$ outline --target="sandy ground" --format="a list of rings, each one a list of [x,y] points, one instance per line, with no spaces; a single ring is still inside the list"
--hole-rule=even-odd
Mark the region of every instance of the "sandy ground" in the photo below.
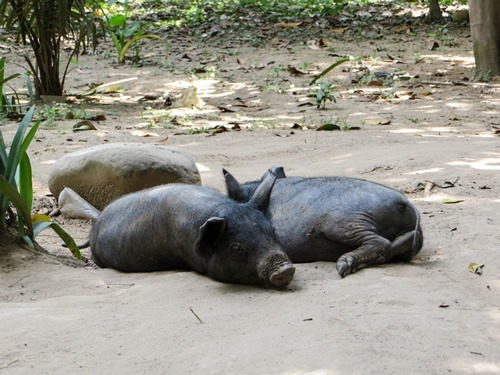
[[[298,264],[295,279],[284,292],[220,283],[193,272],[166,272],[127,274],[84,266],[71,259],[52,232],[43,232],[37,241],[54,255],[45,255],[11,244],[3,244],[0,254],[0,374],[133,374],[137,373],[210,374],[499,374],[500,366],[500,142],[493,130],[500,121],[500,89],[481,86],[451,86],[420,84],[421,80],[460,81],[473,75],[469,31],[460,28],[452,35],[455,45],[429,51],[432,41],[424,31],[417,37],[399,35],[380,41],[346,39],[338,48],[341,53],[364,56],[371,53],[379,58],[364,60],[370,71],[405,71],[414,78],[398,87],[397,97],[385,99],[376,94],[391,88],[349,84],[349,73],[338,68],[327,77],[337,85],[337,104],[328,103],[326,111],[298,104],[308,101],[306,89],[311,77],[337,59],[324,50],[273,39],[264,48],[237,47],[237,56],[226,49],[180,43],[172,48],[169,67],[111,66],[107,56],[83,56],[79,68],[68,77],[70,90],[80,90],[84,84],[138,77],[136,81],[125,83],[123,93],[93,96],[98,102],[84,105],[89,114],[104,114],[108,120],[97,123],[98,131],[71,132],[76,120],[58,121],[52,126],[42,126],[31,148],[37,198],[47,193],[47,173],[54,160],[68,152],[98,144],[125,141],[168,144],[191,154],[198,164],[203,184],[223,190],[222,166],[242,181],[257,178],[271,165],[283,165],[290,176],[336,175],[362,177],[405,191],[421,212],[425,239],[424,247],[411,263],[371,267],[341,280],[333,263]],[[201,109],[161,109],[164,97],[148,103],[137,100],[147,94],[178,96],[183,88],[195,86],[206,105]],[[86,239],[90,223],[56,217],[57,221],[78,240]],[[360,126],[361,130],[321,131],[306,128],[336,121],[342,126]],[[199,66],[216,66],[216,77],[193,77],[189,72]],[[224,124],[229,132],[186,134],[187,129],[199,129]],[[455,181],[454,187],[415,191],[419,183],[428,181],[441,185]],[[467,271],[470,262],[484,264],[482,276]],[[310,74],[295,77],[285,69],[289,64]],[[1,126],[5,139],[12,139],[15,124]],[[459,198],[460,203],[442,204],[444,198]],[[222,112],[217,106],[229,107],[236,112]],[[379,125],[373,120],[390,121],[388,125]],[[247,107],[236,106],[240,97]],[[236,122],[242,130],[230,130]],[[417,50],[422,61],[414,62]],[[303,129],[290,129],[296,122]]]

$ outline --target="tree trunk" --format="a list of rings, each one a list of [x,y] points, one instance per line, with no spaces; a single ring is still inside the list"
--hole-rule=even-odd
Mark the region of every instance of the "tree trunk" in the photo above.
[[[429,0],[429,17],[430,21],[434,22],[438,22],[442,20],[442,13],[439,4],[439,0]]]
[[[500,0],[469,0],[469,5],[470,23],[476,68],[476,77],[482,79],[488,79],[492,77],[500,75]]]

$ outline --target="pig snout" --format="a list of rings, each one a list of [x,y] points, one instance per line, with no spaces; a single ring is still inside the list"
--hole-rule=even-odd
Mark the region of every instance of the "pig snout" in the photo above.
[[[293,278],[295,271],[295,267],[290,263],[286,263],[279,267],[279,269],[275,271],[270,275],[269,282],[274,286],[278,288],[283,288],[287,286]]]
[[[265,281],[269,285],[276,288],[283,288],[287,286],[292,280],[295,272],[295,268],[286,255],[274,255],[265,258],[261,261],[258,268],[259,270],[259,277]]]

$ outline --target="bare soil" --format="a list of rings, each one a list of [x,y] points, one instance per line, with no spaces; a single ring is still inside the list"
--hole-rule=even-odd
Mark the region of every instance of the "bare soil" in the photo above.
[[[289,175],[314,176],[342,175],[370,179],[404,191],[421,211],[425,240],[423,249],[412,262],[368,268],[341,280],[333,263],[298,264],[294,281],[285,292],[221,283],[193,272],[162,272],[126,274],[73,260],[54,233],[45,231],[36,239],[50,254],[30,250],[13,243],[3,243],[0,252],[0,373],[5,374],[103,373],[246,374],[500,374],[500,138],[495,133],[500,125],[500,88],[469,81],[474,75],[471,40],[467,26],[452,28],[442,40],[429,35],[431,29],[392,30],[381,39],[332,29],[321,34],[330,46],[320,47],[319,38],[301,42],[277,36],[263,40],[263,47],[234,44],[228,39],[202,42],[183,37],[170,41],[171,51],[166,63],[161,56],[162,46],[148,45],[141,51],[147,62],[141,66],[113,64],[112,54],[82,55],[79,66],[68,76],[67,89],[70,93],[86,91],[91,83],[105,83],[134,77],[138,79],[120,84],[124,91],[95,94],[86,99],[77,98],[70,108],[107,119],[93,122],[98,130],[75,132],[71,129],[80,119],[44,123],[30,149],[38,208],[53,204],[47,197],[47,175],[52,163],[63,154],[99,144],[126,141],[167,144],[191,154],[199,166],[203,184],[224,190],[221,168],[229,169],[240,181],[259,178],[268,167],[282,164]],[[336,103],[327,102],[324,111],[303,103],[314,102],[308,95],[309,83],[315,75],[344,55],[362,56],[362,65],[343,64],[324,77],[335,84]],[[393,85],[378,86],[365,77],[376,72],[404,72],[411,80],[402,81],[392,95],[389,91]],[[79,241],[86,239],[91,223],[59,217],[53,218]],[[196,87],[200,108],[171,106],[189,87]],[[12,139],[17,124],[10,122],[1,126],[5,139]],[[340,131],[315,131],[317,127],[330,123],[340,125]],[[469,263],[484,264],[482,276],[468,271]],[[466,85],[431,84],[427,81],[454,82]],[[430,50],[436,40],[440,48]],[[444,204],[446,198],[459,203]]]

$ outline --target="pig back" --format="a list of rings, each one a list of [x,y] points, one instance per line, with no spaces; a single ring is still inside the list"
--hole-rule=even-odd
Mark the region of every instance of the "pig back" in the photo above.
[[[280,241],[286,241],[291,252],[303,249],[320,249],[324,247],[331,247],[331,241],[342,241],[354,227],[375,232],[392,241],[396,237],[403,232],[414,230],[417,222],[417,212],[411,204],[401,193],[380,184],[360,179],[339,177],[297,178],[289,177],[277,180],[273,190],[267,214],[273,223]]]
[[[118,199],[105,208],[93,226],[90,237],[91,251],[96,264],[101,267],[110,267],[126,272],[151,271],[184,268],[196,268],[193,251],[193,246],[200,228],[206,220],[218,212],[216,208],[222,206],[227,200],[223,195],[211,189],[194,185],[171,184],[130,194]]]

